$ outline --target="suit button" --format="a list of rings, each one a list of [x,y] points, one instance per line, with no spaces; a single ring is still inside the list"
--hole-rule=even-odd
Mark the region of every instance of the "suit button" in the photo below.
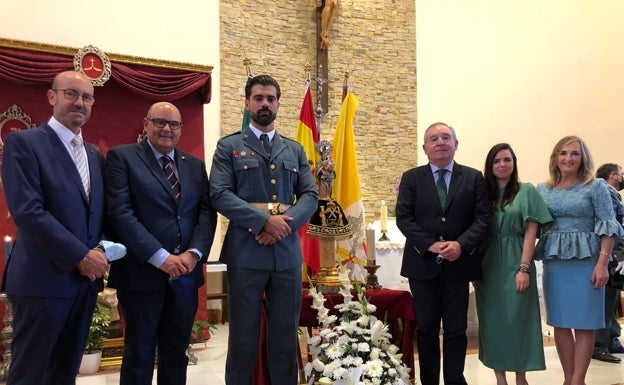
[[[273,171],[276,167],[275,164],[271,164],[270,167]]]
[[[277,201],[277,195],[272,195],[272,199],[273,201]]]
[[[271,179],[270,183],[274,185],[276,184],[276,180],[275,179]]]
[[[252,228],[248,228],[248,232],[251,233],[253,232]]]
[[[446,218],[444,217],[441,218],[442,222],[446,222]]]
[[[248,166],[246,164],[242,167],[245,169],[248,169]]]

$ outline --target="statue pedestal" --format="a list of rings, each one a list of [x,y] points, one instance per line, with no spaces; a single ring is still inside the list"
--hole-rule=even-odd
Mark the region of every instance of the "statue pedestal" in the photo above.
[[[335,238],[331,237],[320,237],[320,268],[318,272],[312,279],[313,283],[319,292],[323,294],[331,294],[338,293],[341,287],[335,254],[336,247]]]

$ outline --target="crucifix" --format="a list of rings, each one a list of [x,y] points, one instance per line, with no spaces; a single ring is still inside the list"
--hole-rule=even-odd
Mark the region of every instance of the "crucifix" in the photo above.
[[[317,83],[318,91],[316,114],[318,119],[328,112],[328,89],[322,85],[328,82],[328,48],[331,43],[329,36],[329,32],[336,8],[338,4],[338,0],[316,0],[317,12],[317,75],[315,79]]]

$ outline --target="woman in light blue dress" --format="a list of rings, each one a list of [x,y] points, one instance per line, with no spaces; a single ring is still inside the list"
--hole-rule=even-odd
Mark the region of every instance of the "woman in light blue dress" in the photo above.
[[[564,374],[564,385],[583,385],[593,350],[595,329],[604,328],[604,287],[608,279],[607,265],[612,251],[615,236],[622,235],[621,227],[615,218],[608,190],[604,180],[594,179],[592,157],[585,143],[578,136],[566,136],[556,144],[551,154],[549,168],[550,178],[546,183],[538,185],[537,189],[544,199],[554,220],[544,231],[536,248],[536,259],[543,261],[543,285],[547,323],[554,327],[555,343]]]

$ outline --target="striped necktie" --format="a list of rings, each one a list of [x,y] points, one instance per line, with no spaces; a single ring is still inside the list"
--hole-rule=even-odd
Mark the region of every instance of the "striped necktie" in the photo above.
[[[447,188],[445,180],[445,174],[449,171],[445,169],[439,169],[438,171],[437,169],[438,177],[436,184],[436,187],[439,198],[441,205],[442,208],[444,208],[446,204],[447,192]]]
[[[173,191],[175,197],[178,202],[180,198],[181,192],[179,181],[173,169],[172,165],[172,161],[170,157],[164,154],[160,159],[161,159],[163,169]]]
[[[80,176],[85,191],[88,197],[90,193],[90,185],[89,172],[85,149],[83,144],[82,137],[76,136],[70,141],[73,147],[74,155],[74,162],[76,166]]]

